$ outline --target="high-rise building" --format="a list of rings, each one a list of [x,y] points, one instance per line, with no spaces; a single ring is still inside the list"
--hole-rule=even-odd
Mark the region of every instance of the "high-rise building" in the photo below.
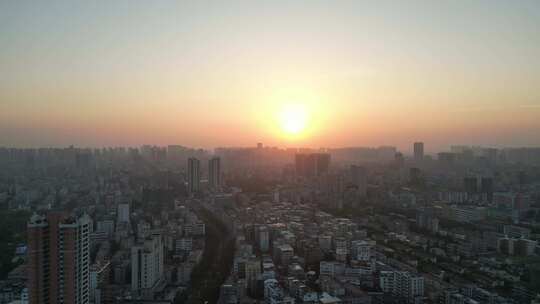
[[[219,189],[221,185],[221,168],[220,159],[219,157],[215,157],[211,159],[210,159],[208,163],[209,176],[208,174],[210,188],[215,191]]]
[[[275,303],[288,303],[286,302],[285,301],[285,295],[283,290],[276,279],[268,279],[264,281],[264,303],[274,304]]]
[[[477,193],[478,189],[478,182],[476,177],[472,176],[468,177],[465,177],[464,180],[464,190],[469,194],[473,194]]]
[[[493,179],[492,177],[482,177],[481,180],[481,192],[486,195],[487,200],[490,202],[494,201],[493,200],[493,194],[494,190]]]
[[[200,188],[200,161],[196,158],[189,158],[188,161],[188,190],[191,194],[199,192]]]
[[[163,246],[160,234],[154,234],[144,240],[145,241],[131,248],[131,263],[132,267],[131,274],[131,283],[132,291],[138,292],[140,294],[147,290],[151,289],[154,285],[160,281],[163,275]]]
[[[357,187],[359,195],[362,197],[365,197],[367,193],[367,176],[366,169],[363,167],[358,166],[354,165],[351,165],[350,169],[351,181],[352,184]]]
[[[192,250],[193,246],[193,239],[190,237],[184,237],[175,241],[175,252],[178,254],[184,253],[188,253]]]
[[[91,154],[87,152],[79,152],[75,155],[75,159],[76,167],[79,168],[89,168],[91,163]]]
[[[261,263],[259,259],[253,256],[245,262],[245,277],[248,289],[249,289],[250,294],[254,294],[255,293],[257,280],[259,276],[261,273]]]
[[[492,148],[486,148],[482,151],[483,156],[485,157],[488,162],[492,163],[492,164],[497,162],[498,153],[498,149]]]
[[[111,267],[111,261],[98,261],[98,262],[90,266],[90,296],[92,303],[103,303],[104,293],[105,287],[109,282],[110,273]]]
[[[177,162],[181,161],[184,156],[184,152],[185,152],[187,148],[184,147],[179,145],[169,145],[167,148],[167,157],[169,161],[172,161]],[[184,160],[185,162],[185,157]]]
[[[396,147],[390,146],[379,146],[381,147],[377,147],[375,151],[376,155],[376,159],[381,162],[386,162],[391,161],[394,159],[396,152],[397,152]]]
[[[259,249],[263,252],[267,252],[269,249],[270,240],[269,239],[269,231],[267,226],[260,226],[258,231],[259,235],[258,237],[259,239]]]
[[[106,219],[104,220],[98,221],[97,224],[96,232],[105,232],[108,238],[114,236],[115,229],[115,225],[114,220],[110,219]]]
[[[49,212],[45,217],[34,213],[27,225],[28,247],[28,287],[30,304],[63,303],[86,304],[90,302],[89,286],[90,272],[90,242],[89,238],[92,228],[92,220],[87,214],[78,219],[63,212]]]
[[[412,273],[405,271],[395,271],[394,274],[393,291],[393,295],[405,299],[409,303],[419,303],[415,300],[420,299],[424,296],[424,278],[419,274]]]
[[[225,283],[221,285],[220,289],[220,293],[219,300],[218,304],[223,304],[240,303],[240,302],[238,294],[238,287],[233,283]]]
[[[295,157],[295,171],[297,176],[304,176],[308,175],[310,170],[314,165],[309,163],[309,161],[308,154],[296,154]]]
[[[322,251],[327,252],[331,251],[332,247],[332,236],[330,235],[321,235],[318,237],[318,241],[319,247]]]
[[[294,250],[291,245],[287,244],[282,244],[284,245],[278,246],[277,250],[279,258],[281,265],[287,267],[289,264],[294,255]]]
[[[330,165],[331,157],[332,156],[328,153],[317,153],[315,154],[316,160],[316,172],[317,176],[324,175],[322,174],[328,173]]]
[[[424,143],[422,142],[415,142],[414,145],[414,157],[415,161],[422,161],[424,158]]]
[[[117,222],[120,223],[129,223],[130,219],[130,208],[129,203],[122,203],[118,205],[117,214]]]
[[[418,168],[414,167],[409,169],[409,182],[413,185],[420,185],[422,182],[422,171]]]
[[[300,153],[295,155],[295,159],[296,175],[304,177],[309,177],[320,176],[328,172],[330,164],[330,154],[326,153],[312,153],[308,154]]]
[[[438,156],[438,160],[439,164],[446,167],[451,166],[453,166],[456,160],[456,155],[455,153],[445,152],[441,152],[437,154]]]
[[[404,166],[405,162],[405,160],[403,154],[401,152],[397,152],[395,155],[395,159],[394,157],[396,167],[398,168],[402,168]]]

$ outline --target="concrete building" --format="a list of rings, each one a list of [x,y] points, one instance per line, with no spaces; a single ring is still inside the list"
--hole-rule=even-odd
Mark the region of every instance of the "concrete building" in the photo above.
[[[131,248],[131,263],[132,267],[131,274],[131,285],[132,291],[136,292],[140,295],[151,288],[163,278],[163,247],[161,237],[159,234],[155,234],[145,239],[143,243],[139,244]]]
[[[214,191],[218,191],[220,189],[221,185],[221,162],[219,157],[214,157],[208,161],[208,168],[209,172],[208,174],[208,178],[210,189]]]
[[[518,256],[529,256],[534,255],[538,242],[534,240],[524,239],[517,239],[515,240],[514,241],[514,254]]]
[[[513,255],[514,253],[514,240],[510,238],[506,237],[504,238],[498,239],[497,244],[497,252],[508,255]]]
[[[519,238],[521,239],[513,238],[506,237],[498,239],[497,244],[497,252],[507,255],[525,256],[529,256],[534,254],[538,243],[537,241],[527,239]]]
[[[487,211],[485,207],[465,206],[461,207],[461,206],[454,205],[451,207],[452,215],[453,219],[459,222],[471,222],[480,221],[485,219],[487,215]]]
[[[123,203],[118,205],[117,214],[117,222],[120,223],[128,223],[130,220],[130,207],[128,203]]]
[[[394,272],[392,271],[381,271],[379,275],[379,285],[382,291],[386,293],[392,293],[394,289]]]
[[[424,297],[424,279],[421,275],[412,273],[405,271],[381,271],[379,278],[379,284],[382,291],[388,293],[392,293],[396,297],[400,298],[408,303],[417,303]]]
[[[263,252],[267,252],[269,249],[270,244],[270,240],[269,231],[267,226],[261,226],[258,228],[259,238],[259,249]]]
[[[218,304],[235,304],[240,303],[240,300],[238,296],[238,289],[236,285],[234,284],[222,284],[220,288],[220,294]]]
[[[269,279],[264,282],[264,304],[294,304],[295,302],[293,298],[286,296],[283,290],[279,285],[278,281],[274,279]]]
[[[414,157],[415,161],[422,161],[424,158],[424,143],[422,142],[415,142],[413,147],[414,151]]]
[[[351,259],[355,260],[364,261],[369,261],[371,258],[372,244],[366,241],[361,240],[359,241],[355,241],[351,242]]]
[[[200,161],[196,158],[189,158],[188,161],[188,191],[191,195],[200,191],[200,178],[201,180],[200,171]]]
[[[90,270],[90,299],[92,303],[102,303],[102,299],[103,297],[101,293],[103,286],[109,284],[109,279],[110,275],[111,265],[110,261],[102,261],[104,262],[99,262],[91,265]]]
[[[311,177],[320,176],[328,172],[330,164],[330,154],[326,153],[314,153],[304,154],[300,153],[295,155],[295,163],[296,175],[300,177]]]
[[[96,231],[101,232],[105,232],[108,238],[112,238],[114,236],[115,228],[115,224],[114,220],[102,220],[97,222]]]
[[[289,264],[291,260],[294,255],[294,251],[292,247],[288,244],[284,244],[284,245],[279,246],[278,253],[279,251],[279,260],[281,264],[281,265],[287,267]]]
[[[204,236],[206,231],[205,227],[206,227],[204,222],[200,221],[199,221],[192,223],[192,227],[191,234],[195,236]]]
[[[175,252],[178,254],[184,252],[188,252],[192,250],[192,242],[193,244],[192,238],[189,238],[186,237],[176,240],[175,245]]]
[[[417,299],[424,297],[424,279],[420,274],[415,274],[408,272],[400,271],[395,273],[394,290],[394,294],[399,297],[406,299],[410,303],[417,303]]]
[[[247,287],[250,293],[250,294],[254,294],[257,288],[257,280],[261,273],[261,261],[255,257],[252,257],[245,261],[245,279]]]
[[[330,235],[322,235],[318,236],[318,241],[319,247],[322,251],[327,252],[331,251],[332,247],[332,236]]]
[[[352,165],[351,164],[350,170],[350,174],[351,182],[357,189],[358,193],[360,197],[365,197],[367,194],[367,173],[365,168],[360,166]]]
[[[523,238],[527,239],[530,238],[531,232],[530,228],[521,227],[513,225],[504,225],[503,228],[503,233],[507,236],[513,238]]]
[[[87,215],[77,218],[70,216],[63,212],[49,212],[45,217],[34,213],[27,225],[28,243],[28,283],[29,303],[33,304],[50,303],[62,303],[85,304],[90,302],[89,282],[90,244],[89,235],[92,229],[92,219]]]

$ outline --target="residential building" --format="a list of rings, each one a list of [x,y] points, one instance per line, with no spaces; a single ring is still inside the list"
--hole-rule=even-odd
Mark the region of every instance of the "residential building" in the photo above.
[[[29,304],[53,303],[86,304],[90,302],[89,280],[90,276],[89,270],[90,264],[90,244],[89,235],[92,229],[92,220],[87,214],[79,218],[71,216],[64,212],[50,212],[45,217],[34,213],[27,225],[28,247],[28,282]]]

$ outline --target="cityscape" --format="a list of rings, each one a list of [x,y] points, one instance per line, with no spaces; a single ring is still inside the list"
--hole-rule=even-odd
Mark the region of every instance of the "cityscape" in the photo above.
[[[540,2],[536,0],[412,0],[366,1],[362,0],[100,1],[4,1],[0,4],[0,304],[540,304]]]
[[[80,148],[0,149],[3,229],[2,282],[2,303],[413,303],[533,303],[540,288],[540,259],[538,255],[540,180],[540,148],[515,148],[501,149],[465,146],[455,146],[435,156],[424,154],[425,142],[411,143],[413,155],[405,155],[391,146],[330,149],[282,149],[259,144],[243,148],[218,148],[213,152],[176,145],[162,147],[147,145],[137,148],[84,149]]]

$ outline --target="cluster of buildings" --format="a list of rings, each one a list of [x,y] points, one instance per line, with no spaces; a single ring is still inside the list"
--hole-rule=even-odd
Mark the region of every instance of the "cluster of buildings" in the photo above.
[[[205,224],[188,208],[177,201],[172,212],[163,211],[158,217],[152,217],[151,224],[130,212],[130,204],[118,204],[116,213],[117,220],[106,219],[96,220],[85,214],[78,217],[66,212],[48,211],[45,215],[33,214],[27,224],[28,244],[26,256],[26,287],[22,291],[27,303],[129,303],[142,300],[148,301],[159,300],[165,303],[172,303],[177,293],[189,283],[192,269],[200,262],[204,248]]]
[[[236,234],[236,249],[231,276],[222,286],[221,291],[220,303],[285,303],[378,303],[391,296],[405,303],[417,303],[424,298],[424,278],[420,273],[409,267],[403,267],[384,256],[384,248],[380,248],[375,240],[370,238],[365,227],[349,219],[335,217],[328,213],[315,210],[310,204],[301,204],[260,202],[255,208],[239,209],[229,212],[227,216],[233,220]],[[222,213],[221,206],[209,203],[208,208]]]
[[[456,146],[433,157],[427,154],[423,142],[415,142],[408,156],[393,147],[325,149],[281,149],[273,147],[219,148],[212,152],[180,146],[90,149],[0,149],[0,205],[9,212],[26,212],[24,239],[14,236],[10,240],[10,266],[0,282],[0,303],[173,303],[190,291],[193,272],[204,258],[207,223],[202,220],[198,211],[207,210],[226,225],[234,246],[228,277],[216,291],[222,304],[251,303],[388,303],[501,304],[534,303],[540,290],[540,212],[540,184],[536,149],[502,149]]]

